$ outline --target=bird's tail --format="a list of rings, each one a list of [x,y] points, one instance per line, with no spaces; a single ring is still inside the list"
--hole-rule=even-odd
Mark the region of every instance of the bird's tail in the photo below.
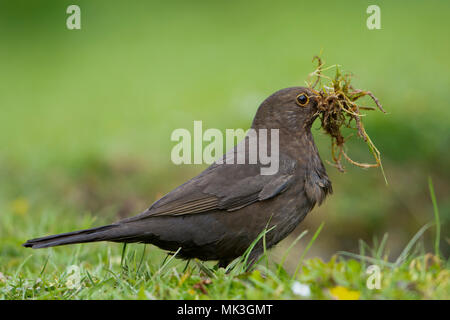
[[[112,224],[109,225],[88,229],[53,235],[32,239],[23,244],[24,247],[30,247],[34,249],[51,247],[56,246],[71,244],[91,242],[104,241],[131,242],[140,241],[137,238],[137,233],[135,228],[128,228],[128,226],[121,224]]]

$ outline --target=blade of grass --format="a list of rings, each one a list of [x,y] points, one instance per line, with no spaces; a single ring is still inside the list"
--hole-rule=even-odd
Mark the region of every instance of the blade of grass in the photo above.
[[[160,268],[153,276],[154,277],[159,274],[160,274],[161,271],[172,261],[181,250],[183,248],[179,247],[177,251],[172,254],[171,256]]]
[[[265,236],[265,234],[269,232],[275,228],[275,226],[273,226],[269,229],[264,229],[258,236],[251,244],[244,253],[241,257],[241,258],[237,260],[235,264],[231,264],[226,268],[227,272],[231,269],[234,275],[235,275],[239,274],[243,272],[247,269],[247,262],[250,255],[254,248],[261,238]],[[242,266],[238,269],[234,267],[239,264],[240,262]]]
[[[143,262],[144,257],[146,252],[146,246],[148,245],[144,244],[144,246],[142,254],[138,267],[136,271],[136,274],[138,274],[140,269]]]
[[[50,258],[50,254],[48,254],[44,264],[41,270],[40,275],[41,277],[44,272],[48,263]]]
[[[90,281],[93,287],[94,285],[95,287],[95,283],[92,278],[88,270],[86,270],[86,272],[87,276]]]
[[[198,259],[194,259],[194,262],[202,272],[204,272],[208,277],[212,278],[216,278],[216,277],[215,273],[206,266],[200,261]]]
[[[435,220],[436,227],[435,246],[435,254],[438,258],[440,255],[440,232],[441,228],[439,212],[437,204],[436,196],[435,195],[434,188],[431,177],[428,177],[428,181],[430,196],[432,201]]]
[[[269,267],[269,261],[267,252],[266,239],[266,233],[264,233],[263,238],[263,254],[262,258],[264,258],[266,265],[267,270]],[[272,218],[273,215],[271,215],[266,225],[265,230],[267,230],[270,222]],[[258,262],[259,264],[259,261]]]
[[[372,264],[383,265],[392,268],[396,265],[395,264],[384,261],[384,260],[371,257],[344,251],[338,251],[337,254],[340,255],[348,256],[353,258],[358,259],[362,261],[366,261],[372,263]]]
[[[363,240],[361,239],[359,239],[359,248],[360,254],[361,256],[365,256],[365,249],[364,244],[365,244]],[[362,261],[362,269],[365,270],[366,270],[366,262],[364,259],[360,261]]]
[[[33,255],[34,254],[30,254],[27,258],[25,258],[21,264],[20,264],[15,273],[14,278],[17,278],[21,271],[24,266],[27,262]]]
[[[278,266],[277,273],[277,275],[279,275],[282,267],[283,267],[284,264],[288,254],[290,251],[300,239],[308,233],[307,229],[298,236],[296,238],[287,249],[284,253],[280,263]]]
[[[318,228],[310,241],[307,246],[304,250],[300,258],[293,276],[293,279],[295,279],[299,270],[303,259],[306,254],[309,250],[312,245],[313,244],[320,233],[324,225],[324,222],[322,222]]]
[[[409,252],[410,252],[414,245],[417,241],[423,234],[426,230],[432,226],[432,223],[427,223],[420,229],[419,230],[408,243],[397,259],[395,263],[396,266],[399,266],[406,258]]]
[[[385,233],[383,236],[383,237],[378,248],[376,256],[378,259],[382,259],[383,254],[388,237],[388,233]]]

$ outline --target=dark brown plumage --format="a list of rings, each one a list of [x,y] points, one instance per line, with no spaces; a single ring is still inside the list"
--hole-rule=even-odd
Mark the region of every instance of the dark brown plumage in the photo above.
[[[185,259],[196,258],[203,260],[219,260],[219,265],[224,266],[243,253],[265,228],[275,226],[266,236],[266,246],[270,248],[286,237],[304,218],[316,204],[320,204],[332,190],[332,186],[316,148],[311,132],[311,126],[317,115],[317,96],[311,89],[300,87],[282,89],[269,97],[260,106],[253,121],[252,129],[279,129],[279,171],[272,175],[261,175],[262,163],[252,164],[214,164],[192,179],[170,192],[139,215],[106,226],[28,240],[23,246],[34,248],[42,248],[68,244],[102,241],[151,243],[165,250],[175,251],[181,248],[177,256]],[[250,259],[254,261],[262,252],[262,241],[253,249]],[[236,147],[223,156],[239,155],[240,149]],[[245,148],[247,158],[249,148]]]

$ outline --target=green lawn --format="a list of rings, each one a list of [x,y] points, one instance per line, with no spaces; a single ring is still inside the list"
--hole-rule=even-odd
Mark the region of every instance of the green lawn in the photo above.
[[[285,251],[282,260],[275,262],[269,254],[265,253],[256,267],[249,272],[245,270],[246,255],[235,261],[226,269],[215,269],[212,264],[194,260],[187,263],[176,259],[153,246],[138,244],[127,245],[98,243],[34,251],[21,249],[20,240],[27,234],[52,229],[57,232],[69,229],[90,227],[94,219],[87,219],[80,225],[56,224],[56,221],[65,221],[69,216],[54,212],[45,212],[34,221],[26,212],[26,207],[17,203],[15,210],[21,216],[3,222],[0,231],[4,234],[2,248],[2,272],[0,276],[0,299],[450,299],[450,277],[449,262],[431,253],[426,253],[419,240],[431,224],[422,227],[405,247],[401,254],[392,262],[388,261],[387,235],[372,247],[360,241],[360,254],[342,252],[325,262],[319,258],[303,259],[320,234],[323,224],[318,229],[301,254],[291,252],[292,245],[304,238],[305,232],[299,235]],[[284,264],[288,255],[295,256],[297,264],[294,272],[287,272]],[[369,270],[374,266],[380,271],[374,278]]]

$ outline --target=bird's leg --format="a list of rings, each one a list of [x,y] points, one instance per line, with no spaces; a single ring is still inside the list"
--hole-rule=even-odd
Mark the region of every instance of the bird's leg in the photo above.
[[[222,259],[224,260],[219,260],[217,264],[214,267],[215,271],[216,270],[220,268],[222,268],[226,269],[226,267],[234,260],[232,259]]]
[[[192,259],[188,259],[186,264],[183,270],[183,273],[185,273],[188,267],[191,260]]]

